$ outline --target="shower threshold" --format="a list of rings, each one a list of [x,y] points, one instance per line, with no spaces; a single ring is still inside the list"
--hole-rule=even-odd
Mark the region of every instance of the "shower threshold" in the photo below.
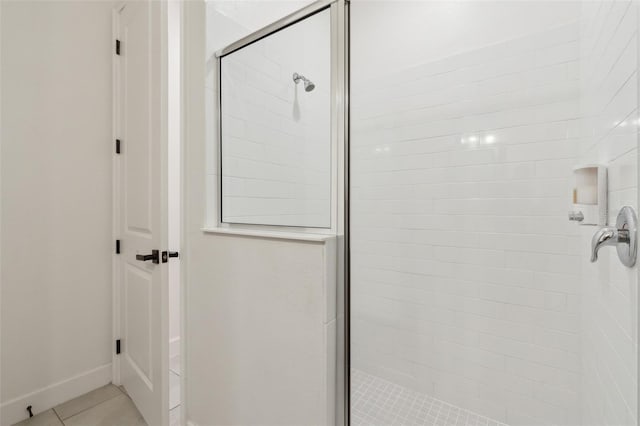
[[[355,426],[419,425],[424,426],[508,426],[503,423],[451,404],[422,393],[417,392],[356,369],[352,369],[351,380],[351,423]]]

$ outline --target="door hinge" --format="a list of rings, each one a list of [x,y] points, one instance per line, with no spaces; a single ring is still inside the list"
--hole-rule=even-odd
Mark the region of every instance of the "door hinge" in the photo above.
[[[120,240],[118,240],[120,239],[116,240],[115,248],[115,252],[116,254],[120,254],[121,250],[120,252]]]
[[[121,153],[121,141],[120,139],[116,139],[116,144],[115,150],[116,148],[116,153],[119,154]]]
[[[119,55],[120,55],[121,49],[121,44],[120,40],[117,39],[115,40],[116,44],[116,54]]]
[[[118,339],[116,341],[116,354],[120,354],[121,352],[121,341],[122,340]]]

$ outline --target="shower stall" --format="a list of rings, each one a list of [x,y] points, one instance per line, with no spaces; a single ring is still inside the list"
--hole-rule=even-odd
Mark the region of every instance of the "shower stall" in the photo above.
[[[320,0],[218,52],[220,165],[219,200],[220,226],[332,235],[339,241],[335,265],[338,329],[335,418],[340,425],[638,425],[638,306],[635,213],[638,206],[639,4],[635,1],[408,1]],[[247,119],[257,121],[261,130],[250,135]]]
[[[592,237],[606,225],[616,226],[616,217],[625,205],[637,209],[638,79],[638,2],[626,1],[542,2],[351,2],[350,273],[351,424],[496,425],[637,425],[637,282],[638,270],[622,263],[615,248],[602,248],[597,262],[592,263]],[[600,181],[581,185],[581,170],[600,168]],[[567,211],[584,212],[583,222],[567,219]],[[596,203],[602,211],[591,211]]]

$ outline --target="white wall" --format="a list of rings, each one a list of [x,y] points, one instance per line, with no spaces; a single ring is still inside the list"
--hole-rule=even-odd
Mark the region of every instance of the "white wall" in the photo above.
[[[260,0],[230,1],[223,0],[205,0],[207,17],[207,53],[218,50],[250,33],[268,25],[294,12],[311,3],[313,0],[271,0],[267,2]]]
[[[8,425],[26,416],[26,406],[31,403],[36,413],[110,381],[112,345],[111,310],[111,257],[113,246],[111,235],[111,163],[113,148],[111,137],[111,2],[3,2],[1,23],[2,81],[1,153],[2,239],[1,398],[3,406],[1,424]]]
[[[579,424],[580,357],[579,300],[579,255],[577,229],[567,221],[569,177],[577,155],[579,121],[578,26],[575,22],[580,10],[575,3],[518,2],[507,6],[502,2],[462,3],[403,3],[389,20],[388,3],[353,3],[351,11],[353,42],[351,52],[352,161],[351,166],[352,196],[352,366],[512,425]],[[380,65],[380,52],[372,49],[370,37],[380,38],[380,34],[390,34],[384,46],[403,45],[389,50],[390,60]],[[412,37],[401,37],[407,26],[428,8],[434,9],[428,18],[441,24],[412,26]],[[421,58],[438,58],[413,65]]]
[[[209,234],[190,238],[187,266],[189,274],[188,320],[187,399],[189,420],[199,425],[254,425],[330,425],[334,422],[336,325],[335,314],[335,240],[308,242],[247,236]]]
[[[580,162],[608,165],[609,187],[609,224],[614,226],[618,211],[626,204],[638,209],[637,178],[638,106],[638,3],[633,1],[601,2],[584,2],[582,10],[583,20],[581,30],[581,107],[584,118],[580,148]],[[584,425],[637,425],[637,375],[638,267],[626,268],[621,264],[615,251],[607,248],[601,250],[597,264],[588,263],[590,240],[595,227],[582,227],[580,248],[582,275],[581,285],[583,292],[582,302],[583,332],[582,358],[584,375],[582,388],[584,392],[582,407]]]
[[[433,62],[465,52],[470,52],[497,43],[554,27],[578,18],[579,1],[479,1],[390,1],[353,0],[353,13],[351,17],[354,26],[350,34],[352,45],[358,49],[353,54],[366,58],[369,68],[363,78],[383,75],[391,69],[404,69],[427,62]]]

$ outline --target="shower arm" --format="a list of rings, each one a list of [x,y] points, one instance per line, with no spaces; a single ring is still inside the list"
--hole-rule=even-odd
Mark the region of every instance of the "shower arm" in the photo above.
[[[303,75],[299,74],[296,72],[294,72],[293,75],[293,80],[297,85],[301,79],[304,82],[308,82],[309,80]]]

